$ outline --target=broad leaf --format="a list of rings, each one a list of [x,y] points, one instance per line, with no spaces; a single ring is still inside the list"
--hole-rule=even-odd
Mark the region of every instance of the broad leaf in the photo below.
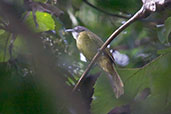
[[[109,82],[105,76],[101,76],[98,80],[95,86],[95,92],[94,94],[95,98],[93,101],[92,106],[92,110],[93,114],[106,114],[111,110],[116,107],[127,104],[134,100],[135,96],[145,88],[150,88],[151,90],[151,95],[146,99],[142,102],[140,103],[136,106],[134,106],[134,110],[133,108],[132,113],[143,113],[145,114],[153,112],[154,113],[164,113],[169,112],[170,103],[170,99],[171,97],[169,93],[171,92],[170,79],[171,81],[170,73],[171,75],[171,53],[167,53],[165,54],[160,56],[143,67],[138,69],[119,69],[119,73],[125,85],[125,94],[118,99],[115,98],[114,94],[110,85],[109,86]]]
[[[29,26],[37,32],[41,32],[50,30],[54,30],[55,28],[55,23],[51,15],[47,13],[43,12],[41,12],[37,11],[36,14],[36,22],[38,23],[38,27],[36,27],[35,22],[34,23],[32,12],[30,14],[27,18],[26,21]]]

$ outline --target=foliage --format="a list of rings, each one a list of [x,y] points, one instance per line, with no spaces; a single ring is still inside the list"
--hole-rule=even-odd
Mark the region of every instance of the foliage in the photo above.
[[[171,77],[171,49],[170,45],[171,31],[171,14],[170,9],[166,9],[160,12],[155,13],[144,19],[139,20],[132,24],[118,35],[111,44],[111,47],[129,56],[129,64],[124,67],[117,65],[117,69],[124,83],[125,94],[118,99],[116,99],[112,90],[109,80],[106,75],[102,70],[95,66],[83,82],[80,88],[76,93],[72,93],[72,89],[88,65],[89,64],[81,60],[80,53],[76,47],[75,42],[71,34],[65,32],[65,29],[80,25],[84,26],[101,37],[104,42],[119,26],[127,21],[127,18],[120,18],[116,16],[112,16],[99,10],[100,9],[110,13],[129,17],[135,13],[141,7],[142,3],[136,0],[124,1],[126,0],[59,0],[32,0],[35,2],[28,2],[28,0],[7,0],[9,1],[2,0],[0,3],[0,113],[7,114],[25,114],[29,113],[42,114],[70,114],[74,113],[89,114],[115,114],[117,110],[125,111],[129,114],[169,114],[171,105],[171,89],[170,85]],[[145,98],[138,97],[147,88],[151,91]],[[97,9],[89,5],[86,1],[97,7]],[[129,110],[124,109],[129,107]],[[11,37],[15,35],[17,37]]]
[[[31,12],[30,15],[27,17],[26,22],[31,28],[32,29],[37,32],[41,32],[45,31],[54,30],[55,26],[55,23],[50,14],[42,12],[38,12],[37,10],[36,15],[37,18],[36,19],[38,23],[39,27],[38,25],[37,29],[33,20],[33,16]]]
[[[149,114],[156,113],[160,113],[165,114],[163,113],[169,113],[169,111],[164,109],[169,109],[170,105],[169,100],[171,96],[169,94],[171,90],[169,86],[171,80],[170,75],[171,71],[170,70],[171,54],[170,52],[165,52],[165,54],[161,55],[143,67],[142,68],[132,69],[119,69],[119,72],[122,77],[120,77],[124,80],[125,86],[125,95],[123,95],[120,99],[116,99],[112,91],[112,89],[108,83],[109,83],[105,76],[101,76],[98,80],[98,82],[96,83],[94,96],[96,100],[92,103],[92,109],[93,114],[104,114],[108,112],[114,107],[119,106],[130,103],[135,99],[136,95],[144,89],[146,88],[150,88],[151,90],[151,94],[144,100],[135,104],[138,106],[133,105],[131,108],[135,109],[131,112],[134,114],[143,113]],[[171,51],[171,48],[168,49]]]

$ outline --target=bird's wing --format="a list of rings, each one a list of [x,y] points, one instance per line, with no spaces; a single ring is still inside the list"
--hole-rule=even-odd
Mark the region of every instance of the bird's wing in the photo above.
[[[100,48],[104,43],[100,38],[100,37],[90,31],[88,33],[89,38],[93,40],[98,46]],[[113,63],[114,63],[114,57],[113,57],[111,52],[110,54],[110,49],[108,48],[106,48],[104,52],[105,52],[105,54],[109,56]]]

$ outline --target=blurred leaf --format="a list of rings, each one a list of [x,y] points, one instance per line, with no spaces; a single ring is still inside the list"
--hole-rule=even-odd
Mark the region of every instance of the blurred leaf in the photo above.
[[[17,37],[14,43],[13,50],[13,55],[12,56],[16,57],[21,54],[28,54],[29,53],[27,45],[27,42],[22,38],[24,37],[18,36]]]
[[[55,22],[55,31],[57,31],[57,32],[62,28],[62,24],[60,20],[56,19]]]
[[[109,112],[108,114],[131,114],[131,109],[135,108],[133,106],[137,104],[139,102],[141,102],[147,98],[150,94],[150,89],[149,88],[145,88],[142,92],[138,93],[136,97],[134,97],[136,98],[132,100],[134,101],[132,101],[128,104],[120,106],[121,107],[116,107]]]
[[[163,114],[169,111],[170,110],[164,110],[171,106],[169,102],[171,97],[169,93],[171,90],[170,82],[171,78],[170,76],[171,72],[171,53],[167,53],[167,54],[159,56],[159,57],[143,67],[138,69],[120,69],[119,72],[123,81],[124,81],[125,87],[125,94],[118,99],[116,99],[113,92],[108,80],[107,80],[105,76],[101,76],[98,80],[95,86],[95,92],[94,96],[97,99],[93,100],[92,106],[92,110],[93,114],[105,114],[111,110],[114,107],[127,104],[133,100],[138,92],[142,91],[145,88],[150,88],[151,90],[151,95],[145,100],[141,103],[136,106],[134,106],[134,110],[132,110],[132,112],[137,113],[144,113],[148,114],[152,112],[156,114]]]
[[[114,107],[125,104],[126,102],[127,104],[127,102],[123,100],[123,101],[116,99],[110,84],[108,79],[107,76],[103,75],[101,75],[98,79],[96,83],[94,89],[95,87],[94,95],[95,99],[92,102],[92,114],[106,114]],[[130,75],[135,73],[139,70],[137,69],[133,70],[130,70],[126,73]],[[121,78],[123,79],[122,76]]]
[[[72,5],[77,8],[79,9],[81,5],[82,1],[83,0],[72,0]]]
[[[10,58],[9,50],[9,46],[11,38],[11,34],[7,33],[4,33],[4,34],[0,36],[0,62],[7,62]],[[13,44],[12,49],[12,55],[13,59],[17,57],[17,56],[21,54],[25,54],[29,52],[28,51],[26,43],[23,39],[22,37],[17,37]]]
[[[112,8],[114,12],[115,11],[120,10],[127,11],[129,8],[129,14],[131,10],[132,11],[138,9],[138,5],[139,7],[141,2],[136,0],[131,0],[127,1],[123,0],[105,0],[107,1],[101,0],[93,0],[96,2],[97,6],[100,6],[107,9],[110,9],[109,12]],[[137,5],[137,7],[134,6]]]
[[[1,29],[0,30],[0,35],[4,33],[6,31]]]
[[[102,12],[99,12],[96,10],[92,8],[88,8],[90,7],[86,5],[82,5],[79,12],[78,11],[76,16],[78,16],[78,17],[82,23],[81,24],[85,25],[88,29],[95,33],[103,39],[104,38],[106,39],[107,37],[106,36],[110,35],[113,31],[114,30],[110,28],[113,27],[113,26],[110,21],[108,17],[105,17],[107,16],[100,13]]]
[[[38,27],[37,29],[36,26],[34,22],[32,12],[29,13],[31,14],[27,17],[26,21],[29,26],[35,31],[37,32],[41,32],[50,30],[54,30],[55,28],[55,23],[51,15],[47,13],[43,12],[41,12],[37,11],[36,14],[36,20],[39,26]]]
[[[38,2],[46,3],[48,0],[33,0],[31,1]]]
[[[169,48],[158,50],[157,54],[158,53],[159,54],[163,54],[170,53],[171,51],[171,47]]]
[[[158,30],[158,37],[161,43],[168,42],[169,42],[169,35],[171,32],[171,17],[168,17],[167,20],[166,20],[164,25],[166,25],[164,27],[160,27],[156,30]]]
[[[167,43],[169,40],[169,35],[171,32],[171,17],[168,17],[166,21],[165,22],[165,26],[166,30],[165,35]]]
[[[36,114],[40,114],[44,113],[45,114],[50,113],[54,113],[54,111],[52,107],[52,101],[50,97],[48,99],[47,93],[43,91],[39,84],[39,89],[38,88],[37,89],[38,85],[35,84],[35,80],[33,80],[33,77],[32,77],[29,72],[27,75],[24,75],[24,72],[21,71],[24,70],[20,67],[21,68],[17,70],[12,64],[10,68],[8,63],[0,63],[0,107],[0,112],[4,114],[30,114],[28,113]]]
[[[161,27],[156,30],[158,30],[157,35],[158,33],[158,38],[162,44],[163,43],[165,42],[167,38],[165,36],[166,28],[165,27]]]
[[[9,34],[6,32],[0,35],[0,62],[5,62],[9,60],[9,53],[7,52],[8,50],[8,45],[9,41],[7,41],[9,37]],[[6,53],[6,54],[5,55],[5,53]]]

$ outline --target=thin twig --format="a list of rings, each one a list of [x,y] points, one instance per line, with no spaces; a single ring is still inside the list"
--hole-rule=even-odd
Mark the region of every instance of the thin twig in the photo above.
[[[83,0],[83,2],[84,2],[91,7],[101,12],[110,16],[121,18],[128,19],[131,17],[129,16],[125,16],[117,14],[111,13],[108,12],[97,7],[92,4],[86,0]]]
[[[83,74],[82,75],[77,83],[73,89],[74,92],[78,87],[83,78],[87,75],[93,65],[96,61],[99,56],[103,51],[111,42],[114,38],[116,38],[117,35],[121,32],[129,25],[134,22],[138,19],[142,17],[144,12],[144,7],[142,7],[137,13],[126,22],[115,31],[113,33],[106,41],[101,47],[99,50],[93,58]]]

